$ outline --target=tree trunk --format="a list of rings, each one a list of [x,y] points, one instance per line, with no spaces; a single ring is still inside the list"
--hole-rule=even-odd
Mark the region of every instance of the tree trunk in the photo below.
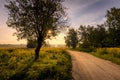
[[[35,50],[35,59],[36,61],[39,57],[39,53],[42,46],[43,39],[41,38],[43,37],[39,37],[37,41],[38,43],[38,44]]]

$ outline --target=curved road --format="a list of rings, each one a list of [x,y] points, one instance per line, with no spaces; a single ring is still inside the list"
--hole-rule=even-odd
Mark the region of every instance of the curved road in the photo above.
[[[82,52],[80,52],[68,50],[68,51],[72,57],[73,70],[72,68],[72,70],[73,80],[120,80],[120,65],[117,65],[109,61],[98,58],[86,53]]]

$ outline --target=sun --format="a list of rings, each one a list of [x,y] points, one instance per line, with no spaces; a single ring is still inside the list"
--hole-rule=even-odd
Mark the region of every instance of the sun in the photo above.
[[[53,32],[50,30],[48,30],[48,34],[51,34]]]

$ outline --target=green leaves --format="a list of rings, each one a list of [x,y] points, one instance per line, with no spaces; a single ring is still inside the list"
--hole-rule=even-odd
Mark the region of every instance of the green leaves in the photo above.
[[[78,43],[78,37],[77,32],[73,29],[69,29],[69,30],[66,37],[65,36],[65,40],[66,46],[74,48],[76,48],[76,47]]]
[[[106,15],[107,21],[106,21],[108,29],[109,37],[109,42],[110,40],[109,44],[114,47],[116,46],[117,48],[120,44],[120,37],[119,39],[120,31],[120,8],[116,8],[115,7],[111,8],[110,10],[108,10]]]
[[[7,22],[8,26],[13,28],[17,30],[16,34],[19,39],[23,39],[23,38],[27,39],[31,39],[32,38],[37,39],[39,35],[43,35],[43,39],[46,39],[52,37],[50,36],[55,36],[59,32],[60,28],[64,28],[65,23],[63,25],[63,21],[64,22],[66,22],[64,17],[65,17],[65,10],[62,4],[63,1],[61,0],[14,0],[16,1],[12,0],[9,0],[5,6],[8,9],[9,13],[9,17]],[[47,34],[48,30],[52,30],[52,34],[50,35]],[[48,37],[49,36],[51,37]]]
[[[106,47],[119,47],[120,45],[120,37],[119,39],[120,31],[120,8],[116,8],[115,7],[111,8],[111,9],[107,11],[106,17],[107,19],[105,23],[100,25],[94,26],[87,25],[89,26],[80,25],[80,26],[77,31],[78,33],[79,43],[79,47],[87,48]]]

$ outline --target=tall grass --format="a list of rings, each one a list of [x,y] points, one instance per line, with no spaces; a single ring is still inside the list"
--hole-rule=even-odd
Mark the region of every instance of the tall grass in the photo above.
[[[12,48],[6,49],[1,48],[0,51],[0,80],[71,80],[71,68],[72,70],[71,58],[64,49],[60,48],[42,48],[40,54],[40,58],[36,61],[34,61],[34,49],[21,49],[23,48],[15,49]]]
[[[92,54],[98,57],[111,61],[115,63],[120,64],[120,48],[100,48],[96,49],[96,51],[91,53]]]

